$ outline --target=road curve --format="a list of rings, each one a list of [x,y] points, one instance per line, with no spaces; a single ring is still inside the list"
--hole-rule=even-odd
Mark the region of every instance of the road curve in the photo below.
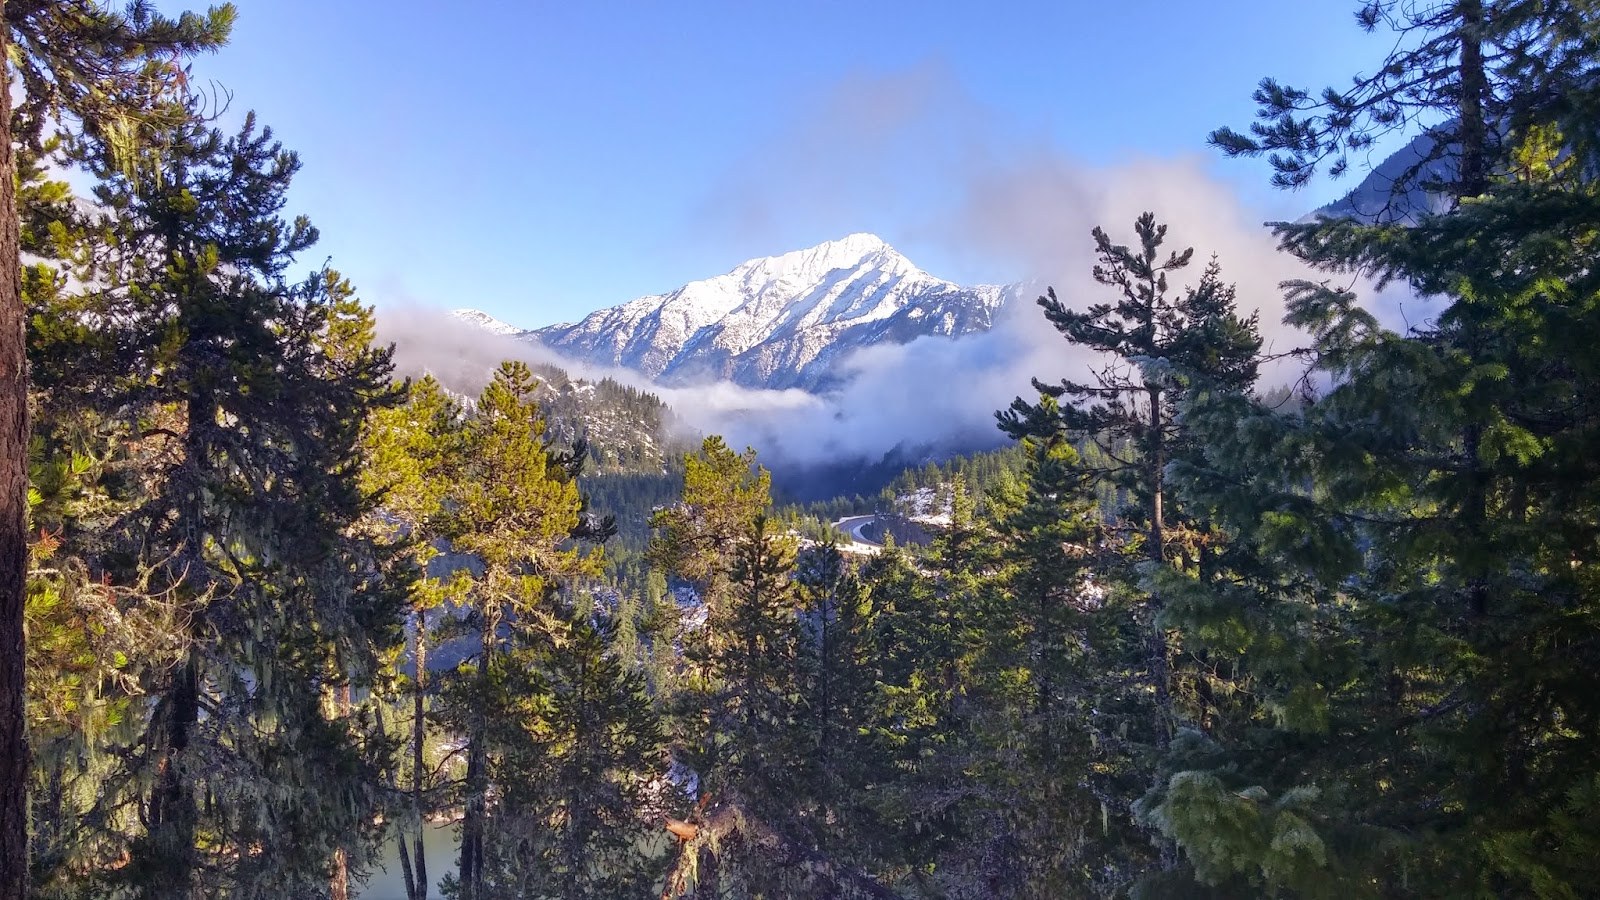
[[[833,527],[850,535],[853,541],[859,543],[874,547],[882,547],[881,542],[868,538],[862,533],[862,529],[876,522],[877,515],[847,517],[835,522]]]

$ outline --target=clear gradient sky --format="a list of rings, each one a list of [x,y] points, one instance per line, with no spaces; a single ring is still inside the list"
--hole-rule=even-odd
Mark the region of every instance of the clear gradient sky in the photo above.
[[[241,15],[230,47],[195,64],[196,81],[215,80],[233,92],[232,115],[252,108],[304,162],[291,201],[324,235],[305,263],[330,257],[372,303],[478,307],[519,326],[540,326],[726,270],[746,257],[781,252],[857,231],[875,231],[931,273],[969,283],[1020,278],[1011,261],[961,247],[939,221],[958,212],[972,173],[1046,153],[1093,170],[1141,158],[1196,157],[1267,217],[1294,215],[1334,198],[1351,183],[1322,184],[1296,197],[1274,195],[1264,161],[1225,161],[1203,144],[1211,127],[1249,122],[1253,86],[1268,73],[1305,86],[1341,83],[1385,49],[1353,25],[1354,0],[1120,0],[852,2],[515,2],[511,0],[235,0]],[[168,11],[195,4],[161,0]]]

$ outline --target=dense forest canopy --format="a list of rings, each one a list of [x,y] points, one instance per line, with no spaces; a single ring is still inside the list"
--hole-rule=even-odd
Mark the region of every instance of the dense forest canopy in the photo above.
[[[1260,383],[1262,323],[1217,256],[1169,241],[1160,209],[1083,234],[1099,295],[1039,298],[1040,323],[1101,362],[1082,379],[1044,382],[996,414],[1004,449],[918,464],[838,498],[781,505],[759,456],[712,435],[685,445],[664,403],[641,389],[507,360],[468,398],[429,377],[400,378],[353,283],[314,259],[318,230],[287,203],[300,160],[251,114],[229,129],[187,79],[187,59],[225,44],[235,10],[163,18],[146,4],[10,2],[4,8],[11,88],[0,105],[10,229],[1,229],[0,412],[0,898],[354,897],[381,863],[402,873],[406,898],[1586,897],[1600,873],[1600,293],[1599,8],[1591,2],[1370,0],[1356,10],[1376,49],[1350,87],[1314,92],[1263,80],[1256,124],[1211,136],[1229,156],[1267,155],[1280,187],[1336,175],[1387,133],[1424,138],[1430,151],[1389,187],[1392,199],[1429,194],[1426,214],[1330,216],[1273,226],[1284,251],[1327,276],[1284,284],[1304,375],[1293,393]],[[1402,334],[1384,329],[1352,285],[1396,284],[1449,301],[1439,318]],[[859,543],[831,526],[851,516],[918,522],[920,540]],[[455,865],[431,868],[425,839],[447,822]]]

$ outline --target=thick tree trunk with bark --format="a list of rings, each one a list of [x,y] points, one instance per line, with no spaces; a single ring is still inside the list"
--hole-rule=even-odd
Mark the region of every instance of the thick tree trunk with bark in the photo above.
[[[406,837],[402,832],[397,838],[398,857],[404,879],[405,888],[408,900],[419,900],[420,896],[415,881]]]
[[[350,893],[348,855],[344,847],[336,847],[333,852],[329,889],[330,900],[350,900]],[[352,687],[348,681],[336,690],[336,712],[339,718],[348,718],[352,708]]]
[[[192,732],[198,722],[199,702],[198,668],[192,658],[176,672],[166,700],[168,720],[162,756],[148,814],[148,828],[153,841],[153,849],[162,868],[164,885],[180,897],[193,885],[196,809],[186,758]]]
[[[330,900],[350,900],[350,894],[348,868],[348,858],[343,848],[335,848],[329,890]]]
[[[196,869],[196,832],[199,812],[189,765],[189,747],[199,721],[201,679],[198,652],[191,649],[185,662],[172,675],[163,699],[166,717],[156,781],[150,797],[147,827],[163,886],[178,896],[193,892]],[[184,543],[173,562],[172,584],[198,603],[190,626],[198,635],[205,612],[203,602],[210,597],[212,578],[202,547],[207,528],[197,500],[191,496],[177,512]],[[216,422],[216,406],[209,392],[196,390],[187,403],[187,425],[181,469],[187,479],[197,479],[210,465],[206,434],[199,423]],[[168,236],[169,258],[178,259],[175,249],[179,240],[172,225]]]
[[[25,722],[26,658],[24,631],[24,597],[27,556],[26,523],[28,416],[24,313],[20,291],[20,241],[15,188],[11,127],[10,70],[6,54],[0,54],[4,85],[0,92],[0,899],[25,897],[28,881],[27,787],[30,764]],[[0,51],[9,48],[4,2],[0,0]]]
[[[462,900],[487,900],[484,890],[486,796],[488,787],[487,754],[485,727],[481,711],[475,714],[469,727],[466,780],[466,796],[461,831],[459,877]],[[480,654],[478,662],[479,685],[488,685],[494,647],[500,619],[492,603],[487,605],[480,618]]]
[[[462,900],[487,900],[484,892],[484,842],[486,790],[484,738],[480,735],[472,739],[468,752],[466,779],[467,795],[461,829],[460,868],[459,877]]]
[[[1151,456],[1149,464],[1149,481],[1151,489],[1151,503],[1148,553],[1151,559],[1159,563],[1165,563],[1164,494],[1164,470],[1166,462],[1166,453],[1163,430],[1165,426],[1161,415],[1162,389],[1156,386],[1146,386],[1150,402]]]

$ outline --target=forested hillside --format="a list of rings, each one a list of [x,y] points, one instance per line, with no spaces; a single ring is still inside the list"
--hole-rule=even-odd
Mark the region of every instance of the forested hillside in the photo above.
[[[680,457],[688,442],[680,436],[681,428],[673,419],[671,410],[655,395],[605,377],[597,381],[572,380],[564,370],[551,365],[536,365],[531,368],[540,383],[534,395],[552,427],[551,440],[570,445],[581,441],[587,444],[593,472],[601,473],[662,472]]]
[[[1339,174],[1392,131],[1430,155],[1391,180],[1392,196],[1430,194],[1434,213],[1277,223],[1277,240],[1320,277],[1284,284],[1293,349],[1268,351],[1256,299],[1237,290],[1226,258],[1170,239],[1160,209],[1083,234],[1097,295],[1039,297],[1036,325],[1096,364],[995,411],[1004,449],[926,462],[829,500],[781,505],[759,455],[708,435],[686,448],[666,406],[648,391],[508,359],[468,398],[427,376],[400,378],[355,284],[317,259],[318,230],[288,203],[301,160],[252,115],[228,117],[189,78],[188,60],[227,43],[234,7],[168,18],[149,5],[5,3],[11,80],[0,161],[15,209],[0,244],[20,306],[0,290],[0,326],[25,337],[26,375],[0,382],[4,462],[27,477],[0,481],[0,560],[14,567],[0,603],[0,898],[367,898],[380,866],[401,876],[404,900],[520,898],[1412,898],[1593,896],[1600,871],[1600,124],[1600,8],[1587,2],[1364,3],[1356,19],[1375,36],[1352,84],[1317,93],[1263,80],[1256,123],[1210,136],[1227,156],[1266,157],[1281,188]],[[1400,285],[1445,302],[1440,316],[1403,333],[1382,328],[1362,291]],[[847,545],[829,524],[859,514],[918,521],[927,541]],[[1299,365],[1293,391],[1259,382],[1264,365]],[[444,835],[453,861],[441,871],[426,844]]]

